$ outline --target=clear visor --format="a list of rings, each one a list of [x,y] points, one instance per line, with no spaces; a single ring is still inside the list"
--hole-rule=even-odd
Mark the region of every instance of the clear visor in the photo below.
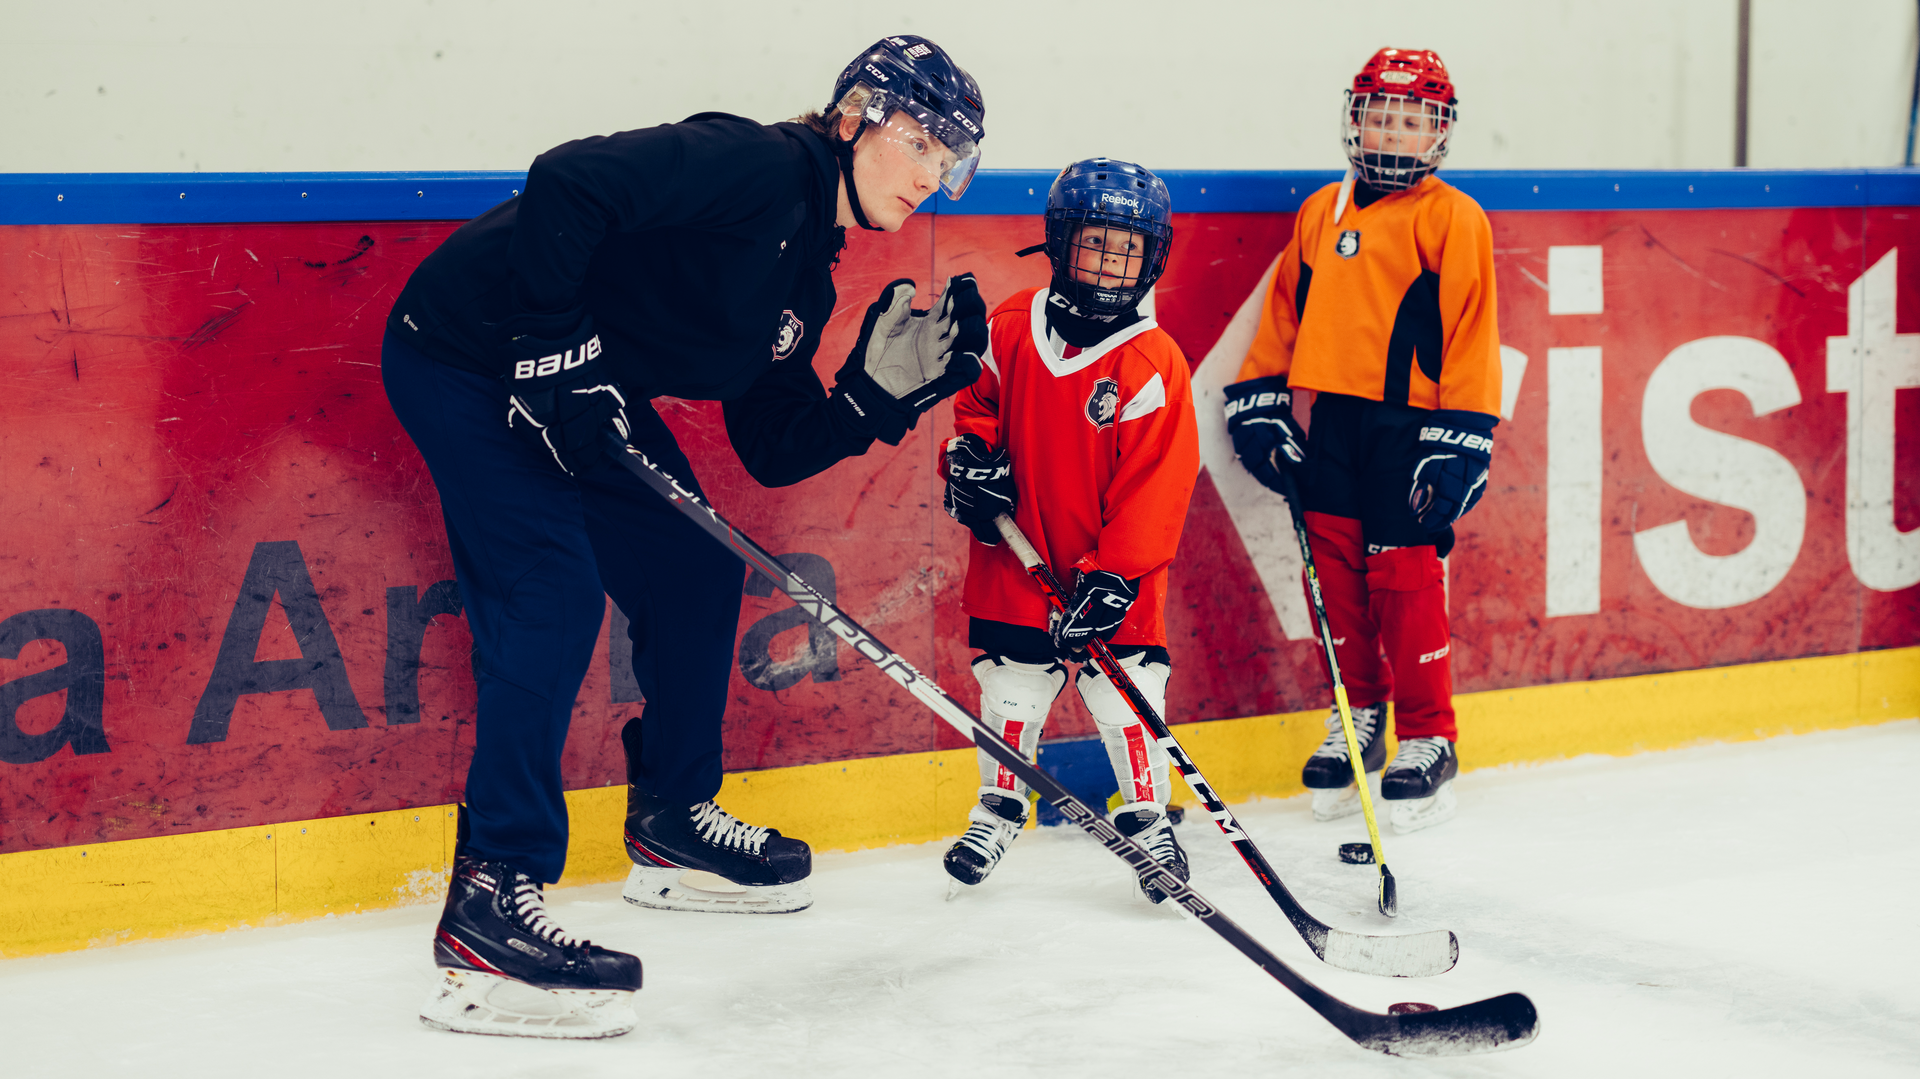
[[[959,199],[968,185],[978,165],[980,154],[977,142],[950,134],[951,144],[929,133],[927,126],[903,110],[895,109],[885,120],[870,127],[869,134],[889,144],[929,174],[950,199]]]

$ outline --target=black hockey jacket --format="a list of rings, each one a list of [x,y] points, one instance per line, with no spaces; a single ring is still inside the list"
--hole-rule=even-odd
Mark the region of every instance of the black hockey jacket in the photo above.
[[[506,369],[500,325],[512,317],[570,330],[583,311],[589,315],[628,397],[723,401],[729,437],[750,474],[767,487],[789,485],[870,448],[873,437],[848,428],[832,408],[811,363],[837,297],[830,272],[845,238],[835,223],[839,168],[823,139],[796,123],[765,125],[723,113],[701,113],[682,122],[566,143],[535,159],[523,192],[462,226],[416,269],[393,309],[387,329],[441,363],[499,378]]]

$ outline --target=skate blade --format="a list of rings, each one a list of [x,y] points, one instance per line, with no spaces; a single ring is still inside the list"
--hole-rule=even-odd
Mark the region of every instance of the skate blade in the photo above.
[[[631,1032],[638,1023],[632,1005],[632,991],[547,990],[495,974],[441,967],[441,977],[420,1011],[419,1020],[430,1028],[453,1032],[485,1035],[587,1040],[613,1037]]]
[[[945,901],[951,902],[970,891],[972,887],[955,878],[948,876],[946,883]]]
[[[1453,781],[1448,779],[1433,795],[1426,798],[1394,801],[1390,802],[1389,820],[1394,831],[1399,834],[1406,834],[1446,823],[1457,815],[1457,799],[1452,789]]]
[[[813,900],[806,880],[786,884],[766,886],[740,886],[717,875],[695,870],[636,866],[631,869],[622,897],[629,903],[653,909],[703,912],[772,914],[796,912],[811,907]]]
[[[1322,788],[1312,790],[1312,811],[1315,822],[1324,822],[1342,819],[1362,812],[1363,806],[1356,785],[1350,783],[1343,788],[1330,789]],[[1370,792],[1378,799],[1380,773],[1369,773]]]

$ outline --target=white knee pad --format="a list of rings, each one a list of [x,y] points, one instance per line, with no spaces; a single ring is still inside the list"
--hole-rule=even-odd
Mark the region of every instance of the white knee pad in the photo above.
[[[1140,721],[1123,695],[1094,663],[1082,666],[1076,679],[1076,689],[1093,717],[1117,779],[1123,803],[1148,802],[1164,805],[1170,797],[1168,753]],[[1125,673],[1164,721],[1169,665],[1157,662],[1146,662],[1143,653],[1121,660]]]
[[[1018,662],[988,653],[975,659],[971,668],[981,688],[981,716],[993,729],[1032,761],[1052,704],[1064,687],[1068,676],[1065,667],[1057,662],[1039,664]],[[1028,786],[984,752],[977,753],[982,786],[1014,791],[1024,797]]]

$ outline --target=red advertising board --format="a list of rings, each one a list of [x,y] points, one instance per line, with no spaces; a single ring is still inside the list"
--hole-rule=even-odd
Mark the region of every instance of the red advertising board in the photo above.
[[[0,348],[7,388],[0,412],[0,852],[455,801],[473,728],[469,646],[431,482],[380,391],[378,345],[386,311],[410,270],[455,226],[443,223],[0,226]],[[1490,495],[1464,523],[1449,568],[1457,688],[1462,692],[1910,645],[1920,638],[1920,231],[1907,208],[1493,212],[1508,388]],[[959,596],[967,534],[942,514],[934,454],[951,421],[944,408],[909,437],[786,490],[759,489],[731,456],[715,404],[657,401],[721,510],[964,700],[971,692]],[[1189,516],[1169,602],[1175,722],[1314,708],[1324,701],[1282,510],[1230,466],[1217,423],[1202,415],[1208,460]],[[727,732],[728,769],[755,769],[958,745],[916,702],[743,573],[744,600]],[[1185,214],[1154,311],[1194,362],[1201,391],[1233,381],[1262,277],[1292,229],[1286,213]],[[856,237],[837,275],[842,302],[818,355],[830,383],[867,301],[887,279],[974,271],[990,301],[1047,276],[1043,260],[1012,255],[1040,236],[1036,217],[920,216],[898,235]],[[570,788],[620,782],[619,724],[641,707],[620,647],[603,647],[580,696],[564,765]],[[1091,732],[1064,697],[1049,736]]]

